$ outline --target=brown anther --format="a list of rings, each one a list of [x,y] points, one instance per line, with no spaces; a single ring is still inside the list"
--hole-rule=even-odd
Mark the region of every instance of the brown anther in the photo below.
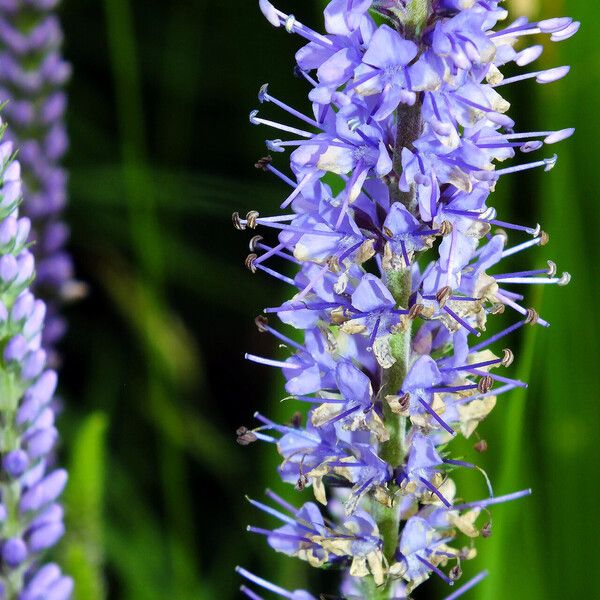
[[[437,291],[436,298],[439,304],[440,308],[443,308],[451,296],[452,296],[453,292],[452,287],[447,286]]]
[[[267,326],[268,328],[268,319],[265,315],[260,315],[255,318],[255,324],[257,328],[260,333],[264,333],[268,331]]]
[[[253,262],[257,259],[257,255],[254,253],[250,253],[245,260],[245,265],[252,273],[256,273],[256,267]]]
[[[461,567],[457,563],[449,572],[449,576],[452,581],[458,581],[461,577],[463,573]]]
[[[404,412],[408,411],[410,402],[410,394],[408,393],[404,393],[399,399],[399,405],[402,411]]]
[[[246,446],[252,443],[257,441],[257,437],[252,431],[248,430],[245,426],[240,426],[236,431],[237,439],[237,443],[243,446]]]
[[[260,169],[264,171],[267,171],[267,167],[271,164],[273,160],[272,156],[268,155],[259,159],[258,160],[255,164],[255,168]]]
[[[475,443],[473,447],[477,452],[482,453],[486,452],[488,449],[488,444],[486,440],[482,439]]]
[[[482,395],[490,391],[493,385],[494,381],[491,376],[487,375],[488,376],[481,377],[478,383],[477,389]]]
[[[252,229],[255,229],[257,225],[257,219],[259,216],[259,212],[257,211],[249,211],[246,216],[247,226],[248,227]]]
[[[504,355],[501,362],[501,365],[505,367],[509,367],[513,362],[514,360],[514,356],[513,352],[509,349],[504,349],[503,351]]]
[[[527,313],[525,321],[526,324],[530,324],[534,325],[538,322],[539,318],[539,315],[535,309],[531,308],[529,308],[528,310],[527,308]]]
[[[255,235],[257,236],[252,237],[249,242],[249,248],[251,252],[255,252],[256,248],[256,245],[262,241],[263,237],[259,235]]]
[[[494,303],[489,310],[489,313],[493,315],[503,314],[505,311],[505,305],[502,303]]]
[[[483,526],[481,530],[481,534],[484,538],[488,538],[491,537],[492,533],[492,526],[491,522],[486,522]]]
[[[453,224],[448,221],[444,220],[441,224],[438,235],[444,237],[452,233],[453,229]]]
[[[414,304],[409,310],[408,315],[409,319],[414,320],[420,316],[425,308],[423,304]]]
[[[547,263],[548,267],[547,274],[549,277],[553,277],[556,275],[557,271],[557,265],[552,261],[548,260]]]
[[[388,238],[393,238],[394,236],[393,232],[387,227],[385,226],[383,226],[383,231]]]
[[[308,478],[303,474],[301,474],[297,481],[295,485],[295,489],[298,491],[301,491],[305,489],[305,488],[308,483]]]
[[[303,420],[302,414],[299,412],[295,412],[292,417],[291,419],[291,423],[294,428],[297,429],[301,428]]]
[[[232,221],[234,228],[241,231],[246,229],[246,225],[242,222],[239,214],[237,211],[232,214]]]
[[[539,244],[540,246],[544,246],[548,244],[550,240],[550,236],[544,231],[540,231],[540,232],[538,237],[540,241]]]
[[[339,273],[341,269],[340,266],[339,261],[337,256],[332,255],[327,259],[327,263],[329,267],[329,270],[334,273]]]

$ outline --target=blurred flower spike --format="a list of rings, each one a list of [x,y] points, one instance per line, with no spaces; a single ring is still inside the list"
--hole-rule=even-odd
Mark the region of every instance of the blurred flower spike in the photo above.
[[[13,142],[22,167],[23,187],[22,212],[31,220],[32,228],[30,238],[34,243],[32,250],[37,262],[36,293],[48,303],[47,323],[43,336],[43,344],[52,365],[57,365],[59,360],[54,348],[65,332],[66,324],[59,310],[62,304],[80,295],[84,288],[74,280],[72,260],[64,248],[70,232],[61,218],[66,202],[67,175],[60,163],[68,147],[68,141],[64,120],[67,98],[63,88],[71,73],[71,67],[61,57],[62,35],[60,23],[54,12],[59,0],[0,0],[0,101],[5,102],[4,115],[7,125],[6,139]]]
[[[67,481],[67,473],[61,469],[53,469],[48,460],[58,439],[52,402],[57,380],[56,372],[47,369],[47,354],[42,345],[46,307],[43,301],[36,299],[30,290],[35,274],[35,262],[28,243],[31,225],[29,219],[18,214],[22,191],[20,165],[13,158],[13,143],[0,142],[0,331],[2,354],[0,360],[0,443],[1,466],[0,489],[0,598],[26,600],[65,600],[70,597],[73,584],[71,579],[62,575],[55,564],[40,565],[41,554],[56,543],[64,533],[63,510],[57,501]]]
[[[568,74],[568,66],[542,70],[532,66],[544,48],[526,45],[532,35],[545,34],[557,42],[571,37],[580,25],[567,17],[531,22],[522,17],[506,25],[507,13],[496,0],[332,0],[324,11],[326,33],[319,33],[265,0],[259,6],[270,23],[307,42],[296,54],[297,72],[307,83],[312,110],[306,114],[282,101],[264,85],[258,96],[264,112],[284,115],[284,120],[252,110],[249,121],[278,132],[266,142],[272,154],[290,151],[290,171],[277,167],[271,155],[259,160],[256,166],[276,176],[285,187],[279,215],[233,214],[234,227],[273,233],[253,236],[246,265],[292,287],[289,301],[267,308],[256,321],[259,331],[274,336],[284,349],[278,359],[246,354],[247,360],[280,369],[286,381],[286,400],[308,407],[307,414],[296,413],[288,424],[275,423],[268,415],[256,414],[257,427],[237,430],[240,444],[273,443],[281,456],[280,477],[300,490],[311,488],[315,499],[295,506],[269,490],[267,501],[249,500],[273,525],[248,527],[276,550],[320,568],[337,568],[344,574],[337,598],[408,599],[415,588],[433,577],[448,585],[447,599],[459,598],[485,577],[485,571],[463,583],[463,563],[476,555],[475,539],[491,535],[491,506],[529,496],[527,489],[496,497],[486,474],[474,464],[452,456],[452,441],[459,435],[472,439],[477,452],[488,448],[475,429],[506,393],[527,384],[501,372],[512,365],[515,355],[506,345],[508,336],[524,326],[548,327],[549,323],[526,303],[528,286],[568,284],[570,277],[550,261],[533,270],[513,268],[514,257],[548,244],[549,236],[536,224],[524,225],[500,220],[488,200],[501,179],[529,169],[552,170],[558,157],[546,148],[572,135],[573,129],[521,132],[508,114],[510,106],[500,93],[506,84],[548,84]],[[262,593],[301,600],[317,597],[303,591],[288,591],[240,568],[245,596],[258,600]],[[482,473],[490,493],[485,499],[465,500],[451,477],[455,469],[471,469]],[[483,336],[494,324],[494,316],[505,311],[512,319],[508,328]],[[271,316],[304,334],[302,343],[271,325]],[[501,69],[512,62],[518,74],[505,78]]]

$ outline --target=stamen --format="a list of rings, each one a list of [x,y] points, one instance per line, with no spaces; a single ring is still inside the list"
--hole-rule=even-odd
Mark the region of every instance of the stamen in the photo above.
[[[488,576],[488,571],[483,571],[444,599],[445,600],[456,600],[470,590]]]
[[[264,600],[264,598],[258,595],[250,589],[244,585],[241,585],[239,589],[242,593],[246,595],[251,600]]]
[[[279,504],[283,508],[287,510],[292,514],[296,514],[297,509],[282,498],[277,494],[268,488],[265,493],[269,498]]]
[[[287,369],[297,370],[303,368],[299,365],[294,363],[288,363],[281,361],[266,358],[247,353],[244,355],[245,359],[255,363],[278,368]]]
[[[457,433],[440,417],[430,405],[421,398],[417,397],[418,400],[423,407],[439,424],[443,428],[454,437]]]
[[[416,558],[423,564],[426,566],[437,575],[450,586],[454,585],[454,581],[448,577],[448,576],[435,566],[425,559],[421,557],[416,553],[415,554]]]
[[[301,192],[307,184],[311,182],[314,178],[318,176],[319,172],[317,171],[304,176],[302,180],[298,184],[294,190],[280,206],[281,210],[287,208],[291,203]]]
[[[310,125],[321,129],[322,126],[315,120],[310,118],[274,97],[268,93],[268,84],[264,84],[260,89],[258,98],[261,103],[267,102],[271,102],[285,111]]]
[[[252,110],[249,115],[249,120],[252,125],[265,125],[275,129],[295,134],[308,139],[312,138],[315,134],[287,125],[278,123],[274,121],[258,117],[259,111],[257,110]]]
[[[528,79],[535,78],[537,83],[542,84],[550,83],[558,80],[566,76],[570,70],[570,67],[567,66],[557,67],[544,70],[507,78],[491,87],[495,88],[514,83]]]
[[[465,365],[457,367],[449,367],[441,368],[440,371],[447,371],[464,370],[476,368],[480,368],[493,365],[500,364],[502,363],[502,359],[496,359],[483,362]]]
[[[276,594],[278,594],[286,598],[291,599],[293,596],[288,591],[265,580],[251,573],[245,569],[239,566],[236,566],[235,571],[243,577],[261,587]]]
[[[513,173],[520,172],[540,167],[544,167],[544,171],[550,171],[556,164],[558,157],[559,156],[555,155],[553,157],[526,164],[523,164],[493,171],[480,171],[474,175],[479,179],[483,181],[491,179],[496,176],[500,176]]]
[[[268,332],[269,333],[286,344],[287,345],[295,348],[301,352],[305,352],[306,350],[303,346],[268,325],[268,319],[262,315],[260,315],[255,318],[255,323],[260,333],[264,333]]]
[[[310,531],[317,533],[316,530],[308,528],[301,523],[290,517],[276,510],[271,507],[253,499],[248,496],[244,496],[249,503],[270,515],[275,517],[285,523],[295,526],[299,526],[304,528]]]
[[[452,506],[452,510],[459,510],[457,511],[467,510],[473,508],[481,508],[514,500],[531,495],[533,490],[529,489],[506,495],[463,504]]]
[[[507,378],[503,376],[491,373],[487,374],[483,372],[476,369],[468,369],[472,374],[486,378],[493,382],[495,380],[510,384],[511,386],[516,387],[527,388],[529,385],[525,383],[518,380]],[[490,383],[489,387],[486,389],[479,388],[480,393],[484,394],[491,390],[492,384]],[[483,379],[479,382],[483,381]]]

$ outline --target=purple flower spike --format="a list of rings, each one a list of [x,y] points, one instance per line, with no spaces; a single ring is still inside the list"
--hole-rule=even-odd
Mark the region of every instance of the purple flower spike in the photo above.
[[[11,142],[0,142],[0,194],[5,204],[0,214],[0,316],[2,323],[0,335],[3,352],[0,358],[0,451],[1,462],[0,493],[0,583],[1,597],[25,599],[67,599],[71,595],[72,579],[62,576],[57,566],[39,567],[42,552],[54,545],[64,533],[62,508],[55,502],[67,483],[67,474],[62,468],[47,473],[48,458],[58,438],[51,405],[57,379],[54,371],[47,369],[46,351],[41,347],[46,309],[44,302],[36,299],[30,290],[35,260],[28,248],[28,240],[21,223],[28,223],[27,219],[19,217],[19,201],[21,186],[19,165],[11,160],[13,146]]]
[[[72,261],[63,249],[68,239],[68,231],[60,219],[66,198],[66,174],[60,164],[69,145],[63,118],[66,106],[66,95],[61,89],[70,76],[70,67],[61,57],[62,34],[59,21],[52,12],[58,3],[54,0],[39,0],[24,3],[7,0],[0,4],[0,102],[7,102],[4,112],[8,128],[6,135],[18,151],[23,171],[22,213],[32,221],[27,223],[27,237],[33,242],[32,251],[37,261],[37,277],[33,289],[49,306],[47,334],[43,336],[43,347],[49,352],[48,363],[57,367],[59,360],[55,347],[64,333],[64,323],[59,313],[59,306],[81,293],[81,286],[75,283]],[[0,246],[2,239],[6,232],[0,230]],[[7,223],[7,227],[14,227],[14,223]]]
[[[488,574],[484,571],[461,583],[462,563],[475,555],[474,544],[465,545],[457,536],[488,537],[491,525],[482,518],[495,504],[529,497],[530,489],[495,496],[486,473],[489,497],[465,502],[451,476],[454,469],[478,469],[470,458],[452,459],[453,441],[459,434],[469,439],[505,393],[528,384],[500,373],[514,362],[512,350],[498,345],[523,326],[550,325],[525,301],[527,285],[566,285],[571,278],[550,260],[534,269],[507,267],[505,259],[548,243],[549,238],[539,225],[507,222],[489,203],[499,178],[535,168],[551,171],[557,156],[549,152],[536,159],[525,157],[570,137],[574,129],[522,132],[507,113],[510,106],[500,93],[505,85],[551,84],[569,74],[566,66],[542,70],[529,67],[541,55],[542,46],[522,47],[521,41],[542,33],[559,42],[571,37],[580,25],[566,17],[531,23],[524,19],[497,28],[507,15],[497,0],[332,0],[324,10],[325,33],[317,32],[265,0],[259,0],[261,10],[273,25],[298,35],[307,43],[296,53],[297,73],[306,80],[311,107],[303,113],[271,95],[266,84],[258,96],[265,109],[285,112],[293,121],[290,125],[251,112],[251,123],[284,131],[286,139],[269,139],[267,148],[280,154],[290,150],[290,171],[276,168],[270,155],[256,164],[286,184],[280,215],[261,216],[255,211],[232,215],[236,229],[274,229],[271,242],[255,235],[246,265],[292,287],[288,299],[256,319],[257,328],[280,341],[285,355],[276,359],[247,354],[249,361],[280,369],[286,381],[286,401],[295,403],[289,424],[279,424],[256,412],[257,428],[240,427],[237,433],[241,446],[260,441],[275,445],[282,459],[279,475],[299,491],[309,488],[317,502],[303,502],[300,509],[268,490],[269,503],[249,500],[273,524],[248,527],[249,532],[263,536],[274,550],[303,559],[313,566],[347,569],[340,590],[342,597],[387,600],[412,597],[413,590],[433,576],[448,586],[446,600],[463,597]],[[291,592],[238,567],[244,582],[240,589],[251,600],[263,600],[263,594],[295,600],[313,600],[306,591]],[[303,332],[304,341],[279,331],[267,316]],[[493,331],[494,315],[507,311],[513,320],[505,329]],[[501,69],[511,62],[523,70],[507,79]],[[29,420],[35,395],[22,406],[20,418]],[[19,357],[21,349],[17,340],[4,352]],[[485,452],[488,443],[478,440],[473,451]],[[385,22],[379,25],[370,14],[375,11]],[[13,276],[13,265],[5,265],[7,277]],[[39,442],[50,443],[49,431]]]

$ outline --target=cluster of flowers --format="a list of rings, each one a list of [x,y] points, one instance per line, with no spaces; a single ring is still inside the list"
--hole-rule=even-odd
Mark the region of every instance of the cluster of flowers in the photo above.
[[[269,491],[270,503],[250,502],[283,524],[275,530],[252,527],[248,530],[265,536],[272,548],[320,567],[336,565],[347,570],[341,589],[342,597],[405,598],[433,573],[451,586],[462,576],[461,561],[475,556],[472,538],[490,535],[490,522],[477,523],[490,505],[527,496],[530,489],[495,498],[469,502],[462,500],[450,475],[456,468],[476,468],[474,464],[449,458],[448,444],[459,433],[469,438],[503,393],[527,384],[495,372],[513,363],[512,351],[493,352],[496,343],[524,325],[548,325],[512,286],[569,283],[568,273],[558,276],[554,262],[540,269],[509,273],[499,265],[506,258],[549,241],[539,226],[529,227],[500,221],[487,202],[501,176],[538,167],[551,170],[557,156],[500,168],[496,163],[535,151],[569,137],[574,130],[516,132],[499,87],[529,78],[545,84],[565,76],[568,67],[530,71],[505,79],[499,68],[511,63],[524,68],[541,56],[542,46],[518,47],[522,38],[546,32],[556,42],[572,36],[580,25],[568,17],[532,22],[522,18],[494,31],[507,14],[496,0],[333,0],[325,10],[325,36],[262,0],[259,4],[268,21],[309,42],[296,53],[297,73],[309,83],[313,114],[304,115],[261,88],[258,100],[287,112],[299,122],[296,127],[250,114],[250,121],[288,133],[292,139],[266,142],[273,154],[292,147],[290,176],[277,169],[269,155],[256,166],[277,175],[290,189],[280,215],[262,217],[255,211],[232,217],[237,229],[271,228],[279,233],[273,246],[254,236],[246,265],[291,285],[295,296],[257,318],[257,327],[280,340],[290,355],[282,361],[246,354],[249,360],[282,369],[289,397],[310,405],[305,427],[297,414],[290,425],[281,425],[258,413],[259,427],[237,431],[242,445],[258,440],[276,444],[283,459],[280,476],[300,490],[312,486],[316,501],[327,508],[327,516],[311,501],[298,509]],[[295,600],[315,599],[305,591],[289,592],[239,568],[247,583],[240,588],[248,598],[261,599],[249,584]],[[513,324],[482,342],[488,316],[509,311],[516,316]],[[305,333],[301,344],[268,324],[269,314]],[[276,260],[298,269],[293,279],[267,263]],[[485,577],[484,571],[448,596],[455,599]],[[525,238],[509,245],[507,230]],[[485,440],[478,440],[476,450],[485,451]],[[459,534],[472,542],[457,545]]]
[[[66,483],[67,475],[63,469],[50,469],[48,458],[59,436],[54,426],[54,414],[51,403],[57,380],[56,373],[46,367],[46,351],[41,347],[46,308],[44,302],[35,298],[30,289],[35,273],[35,260],[28,247],[31,225],[28,218],[18,216],[21,197],[20,164],[13,160],[13,144],[4,141],[0,145],[0,348],[0,452],[2,468],[0,474],[0,598],[26,600],[65,600],[70,597],[73,584],[71,579],[62,575],[59,568],[52,563],[38,568],[38,555],[56,543],[64,532],[63,511],[57,500]]]
[[[32,250],[37,260],[37,276],[34,289],[49,305],[43,344],[48,351],[51,364],[58,363],[54,347],[63,335],[66,325],[58,310],[63,302],[80,293],[80,286],[73,283],[73,268],[71,259],[64,249],[69,234],[67,226],[59,219],[65,205],[67,176],[59,164],[69,144],[63,120],[67,99],[62,87],[70,76],[70,67],[61,57],[62,32],[58,18],[52,13],[60,0],[0,0],[0,101],[6,102],[4,113],[8,124],[7,139],[13,141],[23,168],[23,212],[32,222],[31,239],[36,242]]]

